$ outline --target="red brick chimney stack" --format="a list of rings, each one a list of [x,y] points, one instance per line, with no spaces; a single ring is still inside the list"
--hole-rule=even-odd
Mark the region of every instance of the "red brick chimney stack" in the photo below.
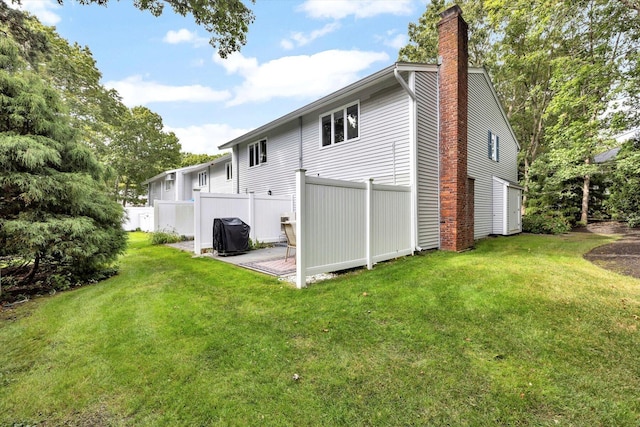
[[[461,16],[462,12],[459,6],[455,5],[440,14],[442,20],[438,23],[440,64],[439,69],[439,98],[440,132],[439,138],[440,154],[440,250],[461,251],[472,247],[474,243],[473,219],[474,208],[473,204],[474,182],[467,176],[467,125],[468,103],[468,26]]]

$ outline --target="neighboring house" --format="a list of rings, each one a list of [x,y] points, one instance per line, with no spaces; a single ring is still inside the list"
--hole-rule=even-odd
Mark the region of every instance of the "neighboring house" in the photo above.
[[[282,195],[295,194],[295,170],[304,169],[309,176],[361,181],[372,177],[375,183],[411,186],[412,200],[413,241],[417,250],[436,248],[459,251],[471,247],[474,240],[493,234],[513,234],[521,231],[520,210],[522,188],[518,186],[518,143],[485,69],[467,67],[468,57],[466,50],[467,27],[458,6],[444,12],[439,26],[440,66],[399,62],[224,144],[218,148],[232,150],[233,177],[230,192]]]
[[[230,153],[226,154],[212,161],[196,165],[166,171],[143,182],[148,186],[148,206],[154,206],[154,200],[171,201],[178,201],[193,200],[193,189],[211,193],[233,193],[232,181],[233,173]]]

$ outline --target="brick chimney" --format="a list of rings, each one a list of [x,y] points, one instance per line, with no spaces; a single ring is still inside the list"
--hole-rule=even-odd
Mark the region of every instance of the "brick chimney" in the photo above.
[[[438,24],[440,65],[439,70],[439,99],[440,133],[439,137],[440,159],[440,250],[461,251],[472,247],[474,243],[474,181],[467,176],[467,125],[468,103],[468,48],[467,44],[468,26],[461,16],[462,12],[459,6],[455,5],[440,14],[441,20]]]

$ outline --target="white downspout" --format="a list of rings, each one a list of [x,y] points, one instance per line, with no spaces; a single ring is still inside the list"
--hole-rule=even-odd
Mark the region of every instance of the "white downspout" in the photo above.
[[[441,210],[441,200],[440,196],[441,188],[441,162],[440,151],[441,135],[440,98],[440,73],[442,62],[442,58],[440,55],[438,58],[436,74],[436,112],[437,118],[436,123],[436,132],[437,148],[436,152],[437,160],[437,177],[438,181],[437,190],[437,201],[438,223],[438,249],[440,249],[442,240],[441,235],[441,221],[442,217]]]
[[[417,188],[417,98],[414,91],[415,85],[415,71],[409,73],[409,84],[407,84],[400,74],[396,65],[394,69],[394,75],[396,79],[403,88],[410,96],[409,113],[409,128],[410,170],[411,206],[411,245],[412,251],[421,250],[418,246],[418,229],[417,225],[418,217],[418,207],[417,199],[418,195]]]

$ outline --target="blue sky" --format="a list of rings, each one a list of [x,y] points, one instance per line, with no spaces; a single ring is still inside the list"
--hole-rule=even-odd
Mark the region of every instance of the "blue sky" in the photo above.
[[[216,154],[217,146],[391,64],[396,61],[399,48],[407,43],[408,23],[417,21],[426,8],[427,0],[257,0],[251,7],[257,18],[248,30],[247,43],[240,52],[222,60],[208,43],[208,33],[192,21],[191,17],[180,17],[167,6],[162,16],[157,18],[134,7],[131,1],[110,0],[107,7],[80,5],[70,0],[59,6],[55,0],[22,0],[23,8],[34,14],[45,24],[55,26],[59,34],[66,39],[89,47],[103,76],[103,85],[118,90],[127,106],[143,105],[162,116],[166,130],[175,131],[185,152]]]

